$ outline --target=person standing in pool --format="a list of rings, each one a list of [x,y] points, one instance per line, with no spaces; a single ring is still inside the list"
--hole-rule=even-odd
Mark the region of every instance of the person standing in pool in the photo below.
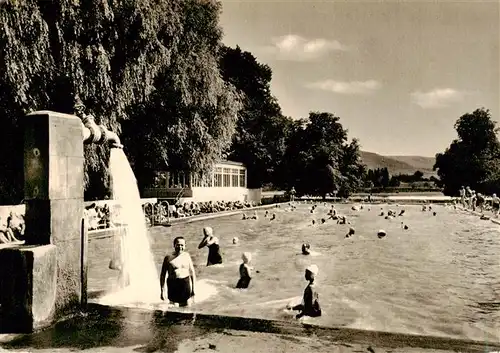
[[[287,305],[287,309],[292,310],[298,310],[301,312],[295,316],[297,319],[304,316],[317,317],[321,316],[322,312],[319,302],[319,296],[314,283],[315,278],[319,271],[318,267],[315,265],[311,265],[306,268],[305,273],[305,279],[310,282],[304,291],[303,300],[301,304],[294,306]]]
[[[198,249],[201,249],[206,246],[209,250],[207,261],[207,266],[218,264],[222,264],[222,256],[220,250],[219,242],[218,238],[213,235],[213,229],[210,227],[205,227],[203,230],[204,236],[203,240],[199,243]]]
[[[185,239],[182,237],[176,237],[173,242],[174,246],[174,253],[165,256],[162,267],[160,277],[161,300],[165,300],[164,295],[165,278],[167,278],[166,282],[167,286],[168,298],[171,303],[177,303],[182,307],[187,306],[189,298],[194,298],[195,292],[194,292],[196,277],[194,267],[190,255],[185,250]]]
[[[251,257],[251,253],[245,251],[242,255],[242,259],[243,263],[239,266],[240,277],[239,281],[237,283],[236,288],[243,289],[249,288],[248,287],[251,280],[252,267],[250,265]]]

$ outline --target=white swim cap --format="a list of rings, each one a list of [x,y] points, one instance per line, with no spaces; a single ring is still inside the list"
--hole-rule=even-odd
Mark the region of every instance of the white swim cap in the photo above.
[[[377,234],[380,235],[385,235],[386,233],[386,231],[382,229],[380,229]]]
[[[210,227],[207,227],[203,228],[203,231],[206,236],[212,236],[213,234],[213,229]]]
[[[319,269],[317,265],[312,264],[312,265],[309,266],[305,269],[315,275],[317,275],[319,271]]]
[[[233,237],[232,241],[233,243],[234,244],[238,243],[239,240],[238,237]]]
[[[246,263],[250,262],[252,257],[252,256],[250,252],[246,252],[242,253],[242,260]]]

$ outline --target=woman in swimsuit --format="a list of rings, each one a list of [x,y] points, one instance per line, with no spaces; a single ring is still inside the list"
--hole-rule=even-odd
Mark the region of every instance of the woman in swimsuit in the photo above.
[[[189,298],[194,298],[194,292],[196,277],[194,267],[190,255],[185,250],[185,239],[182,237],[178,237],[174,239],[174,252],[164,257],[160,278],[161,300],[164,300],[164,291],[165,279],[167,276],[167,284],[168,298],[171,303],[177,303],[181,306],[187,306]]]
[[[209,250],[207,262],[207,266],[218,264],[222,264],[222,257],[220,251],[219,241],[217,237],[213,236],[213,229],[210,227],[205,227],[203,230],[204,236],[203,240],[199,243],[198,249],[202,249],[203,247],[207,246]]]

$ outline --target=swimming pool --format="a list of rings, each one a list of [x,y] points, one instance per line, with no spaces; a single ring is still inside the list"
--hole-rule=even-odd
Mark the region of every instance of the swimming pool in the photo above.
[[[322,225],[312,225],[310,220],[324,218],[331,205],[319,203],[314,215],[310,213],[311,204],[300,204],[294,212],[286,206],[268,211],[278,216],[273,222],[264,217],[265,210],[258,211],[259,220],[242,220],[240,215],[150,229],[150,237],[156,262],[159,270],[165,253],[171,251],[173,238],[180,235],[186,237],[187,247],[195,263],[199,283],[197,293],[201,300],[186,310],[207,313],[295,321],[294,316],[284,309],[287,303],[300,297],[306,284],[303,273],[306,266],[314,262],[319,268],[318,284],[323,317],[306,320],[319,325],[463,338],[500,342],[500,230],[499,226],[463,212],[442,206],[433,206],[433,212],[421,212],[421,206],[365,205],[363,210],[355,211],[347,204],[336,204],[336,209],[351,221],[352,225],[340,225],[331,219]],[[112,239],[91,240],[89,247],[89,291],[108,290],[118,274],[107,267],[111,256]],[[221,243],[225,263],[221,266],[206,267],[207,249],[197,250],[203,226],[212,226]],[[257,271],[248,290],[238,290],[234,288],[238,279],[238,268],[242,251],[250,251],[253,255],[253,265]],[[406,209],[404,216],[389,220],[379,216],[381,209]],[[311,243],[313,253],[306,257],[299,252],[302,242]],[[388,232],[384,239],[377,239],[376,232],[382,228]],[[350,226],[357,230],[353,238],[344,238]],[[149,304],[151,308],[162,308],[162,303]],[[234,236],[240,238],[237,245],[231,244]],[[408,230],[402,229],[401,222],[409,226]]]

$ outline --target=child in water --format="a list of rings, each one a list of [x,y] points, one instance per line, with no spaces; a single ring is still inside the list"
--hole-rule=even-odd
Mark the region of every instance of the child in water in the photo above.
[[[251,253],[247,252],[242,253],[242,258],[243,262],[240,266],[239,270],[240,274],[240,278],[236,286],[236,288],[248,288],[249,284],[251,280],[251,274],[252,268],[249,264],[251,260]]]
[[[310,282],[304,291],[303,300],[301,304],[294,306],[287,305],[287,309],[292,310],[298,310],[301,312],[295,316],[297,319],[304,316],[317,317],[322,314],[319,302],[319,296],[314,283],[315,277],[318,273],[319,269],[316,265],[311,265],[305,269],[305,279]]]

